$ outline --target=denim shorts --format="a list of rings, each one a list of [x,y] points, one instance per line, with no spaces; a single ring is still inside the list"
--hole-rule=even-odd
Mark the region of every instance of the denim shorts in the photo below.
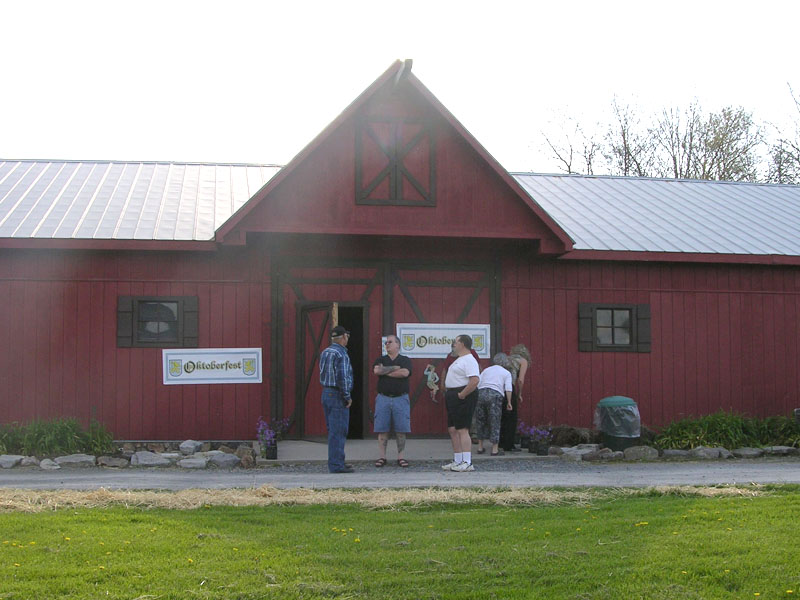
[[[386,433],[393,429],[395,432],[406,433],[411,432],[410,419],[410,403],[408,393],[397,397],[391,397],[380,394],[376,396],[375,408],[374,425],[373,429],[375,433]]]

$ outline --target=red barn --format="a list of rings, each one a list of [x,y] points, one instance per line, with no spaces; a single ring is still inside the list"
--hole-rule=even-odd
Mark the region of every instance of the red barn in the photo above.
[[[506,172],[410,71],[410,62],[395,62],[287,166],[0,160],[0,340],[0,422],[74,416],[85,422],[96,417],[120,439],[251,439],[259,416],[292,417],[292,434],[305,437],[324,435],[317,369],[318,352],[326,345],[335,304],[338,321],[354,332],[349,347],[357,377],[350,436],[371,436],[370,409],[377,381],[369,373],[382,335],[394,332],[397,323],[489,323],[492,353],[522,341],[533,354],[520,417],[527,422],[589,426],[597,400],[617,393],[635,398],[645,423],[656,427],[676,418],[726,409],[756,415],[786,414],[798,404],[800,343],[800,187],[755,184],[516,174]],[[163,348],[262,348],[264,377],[261,383],[163,385]],[[414,360],[412,427],[415,434],[445,434],[444,407],[430,401],[422,375],[427,360]]]

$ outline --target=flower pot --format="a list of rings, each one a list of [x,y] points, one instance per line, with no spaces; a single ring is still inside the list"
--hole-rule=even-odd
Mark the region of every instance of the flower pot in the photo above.
[[[277,460],[277,444],[270,445],[264,446],[264,458],[271,460]]]
[[[529,448],[530,441],[530,437],[522,436],[520,439],[520,448],[523,449]]]
[[[545,441],[531,441],[528,447],[529,453],[533,453],[539,456],[544,456],[548,455],[549,449],[549,442]]]

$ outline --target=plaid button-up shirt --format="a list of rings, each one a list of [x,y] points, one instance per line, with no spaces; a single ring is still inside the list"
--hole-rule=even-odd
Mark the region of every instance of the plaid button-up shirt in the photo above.
[[[323,386],[337,388],[341,393],[345,401],[349,401],[353,385],[353,373],[349,356],[345,347],[337,343],[333,343],[321,353],[319,364],[320,372],[320,381]]]

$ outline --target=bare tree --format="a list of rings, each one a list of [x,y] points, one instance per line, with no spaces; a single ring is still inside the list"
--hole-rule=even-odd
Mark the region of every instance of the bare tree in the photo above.
[[[596,157],[601,148],[601,144],[592,137],[588,136],[581,125],[572,119],[568,119],[561,125],[557,140],[556,135],[541,132],[545,143],[554,158],[560,163],[562,170],[568,174],[586,173],[590,175],[594,173],[594,166]]]
[[[652,131],[656,152],[656,174],[661,177],[682,178],[692,178],[698,170],[696,164],[699,159],[697,150],[698,140],[701,136],[702,124],[701,110],[696,100],[683,110],[676,108],[663,110]]]
[[[616,98],[612,101],[613,121],[610,125],[605,136],[606,145],[603,149],[603,153],[610,167],[612,174],[626,176],[639,176],[644,177],[652,175],[655,148],[650,129],[642,126],[640,119],[630,105],[620,106]]]
[[[767,177],[768,182],[783,184],[800,184],[800,100],[789,85],[789,89],[797,114],[793,123],[793,133],[786,134],[775,128],[778,134],[777,140],[770,146],[769,155],[769,163]]]

